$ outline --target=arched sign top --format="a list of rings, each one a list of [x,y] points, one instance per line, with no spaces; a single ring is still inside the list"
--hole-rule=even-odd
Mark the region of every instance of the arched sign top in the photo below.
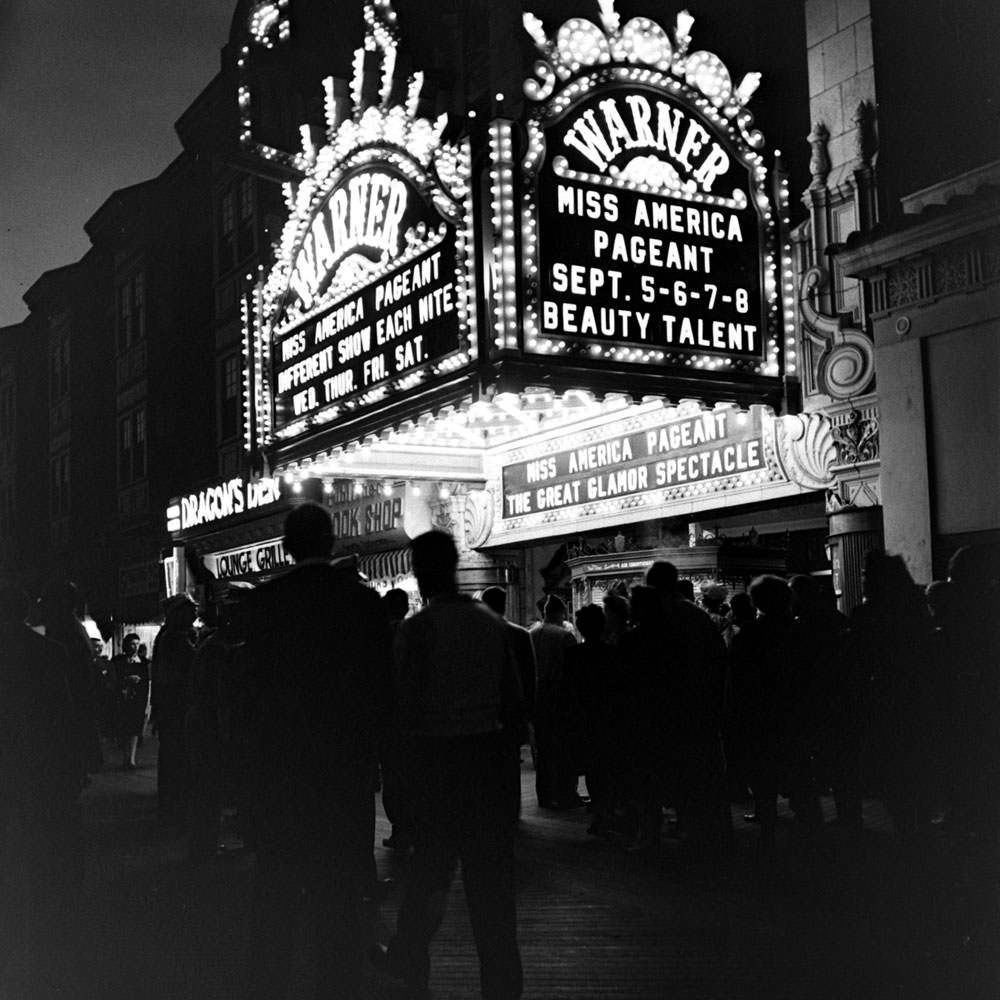
[[[647,18],[633,18],[622,26],[612,0],[600,0],[600,25],[579,17],[566,22],[550,40],[537,18],[525,14],[525,26],[542,56],[524,90],[537,104],[527,122],[527,148],[521,164],[527,180],[521,231],[525,352],[567,355],[586,365],[631,364],[714,383],[721,391],[751,376],[780,377],[784,358],[778,287],[778,216],[761,153],[763,141],[746,106],[761,77],[752,72],[736,86],[721,59],[707,51],[689,52],[693,19],[686,11],[678,15],[672,34]]]
[[[467,139],[448,144],[441,139],[448,117],[429,120],[416,112],[424,77],[418,73],[407,79],[405,100],[393,102],[397,39],[394,13],[386,0],[370,0],[365,6],[366,33],[363,46],[356,51],[350,101],[337,94],[332,78],[325,81],[326,136],[323,144],[304,126],[301,150],[294,159],[302,180],[284,185],[288,216],[275,251],[275,265],[265,277],[247,317],[248,353],[257,360],[253,369],[258,440],[293,439],[341,417],[381,405],[468,364],[476,354],[470,150]]]

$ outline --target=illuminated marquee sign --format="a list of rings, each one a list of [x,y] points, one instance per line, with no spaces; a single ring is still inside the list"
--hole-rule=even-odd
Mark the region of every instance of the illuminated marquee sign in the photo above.
[[[256,481],[247,481],[238,477],[181,498],[167,508],[167,531],[172,532],[183,531],[206,524],[221,521],[243,513],[265,507],[281,499],[280,480],[266,477]]]
[[[713,481],[717,490],[725,483],[754,482],[767,475],[767,463],[760,409],[756,408],[749,413],[728,409],[700,411],[675,419],[655,422],[633,430],[613,426],[600,435],[534,458],[503,466],[501,473],[502,513],[503,519],[621,500],[623,509],[637,495],[688,488]]]
[[[522,261],[526,299],[524,345],[526,351],[710,371],[779,376],[782,353],[777,290],[777,219],[765,185],[767,176],[759,149],[763,141],[745,107],[760,78],[752,73],[735,88],[723,63],[710,52],[688,53],[692,18],[680,14],[673,37],[647,18],[634,18],[622,26],[611,0],[600,3],[601,26],[580,18],[568,21],[551,41],[538,21],[527,14],[525,24],[545,58],[524,90],[541,105],[528,122],[529,149],[523,165],[529,182],[522,219]]]
[[[247,435],[262,445],[277,439],[292,439],[343,416],[382,404],[471,362],[476,353],[470,151],[467,141],[451,144],[441,140],[447,116],[431,121],[415,114],[423,75],[410,77],[406,104],[390,104],[397,45],[394,14],[386,3],[365,4],[366,46],[357,53],[352,91],[353,114],[342,118],[343,102],[335,99],[332,79],[326,81],[329,144],[316,148],[304,130],[303,148],[295,163],[303,175],[299,184],[285,186],[289,216],[276,252],[277,262],[245,316],[247,349],[255,361],[248,393],[253,405]],[[366,92],[365,51],[381,55],[381,83],[377,102]]]

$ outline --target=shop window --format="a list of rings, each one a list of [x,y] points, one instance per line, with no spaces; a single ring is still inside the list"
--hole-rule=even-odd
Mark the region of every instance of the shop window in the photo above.
[[[145,336],[145,299],[144,276],[142,272],[137,272],[119,285],[117,296],[118,307],[117,312],[117,330],[118,352],[121,353],[128,349],[131,345]]]
[[[68,514],[70,503],[70,458],[68,450],[59,453],[50,459],[50,513],[52,517]]]
[[[70,389],[69,372],[70,348],[68,335],[64,335],[55,342],[50,351],[50,402],[54,404],[67,397]]]
[[[241,356],[238,352],[224,357],[220,364],[220,389],[219,393],[220,407],[220,441],[225,441],[238,435],[242,413],[242,373]]]
[[[140,407],[119,418],[119,486],[126,486],[146,476],[146,414],[145,407]]]

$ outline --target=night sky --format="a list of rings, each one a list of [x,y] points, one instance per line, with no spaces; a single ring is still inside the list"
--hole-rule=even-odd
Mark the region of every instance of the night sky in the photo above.
[[[114,190],[157,176],[182,149],[172,125],[218,70],[220,50],[226,43],[236,0],[21,0],[0,2],[0,283],[0,326],[21,321],[28,313],[21,297],[43,272],[78,261],[90,246],[82,226]]]

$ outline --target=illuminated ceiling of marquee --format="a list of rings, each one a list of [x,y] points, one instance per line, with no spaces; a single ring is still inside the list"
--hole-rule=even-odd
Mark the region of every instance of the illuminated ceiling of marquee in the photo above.
[[[485,479],[484,455],[490,448],[574,425],[599,416],[611,418],[653,402],[658,406],[670,405],[658,397],[636,402],[624,393],[609,393],[600,399],[587,390],[575,389],[558,394],[544,387],[529,387],[521,392],[498,393],[489,400],[466,400],[419,417],[347,445],[315,454],[301,461],[279,465],[274,472],[292,480],[310,478],[373,478],[388,477],[476,482]]]

